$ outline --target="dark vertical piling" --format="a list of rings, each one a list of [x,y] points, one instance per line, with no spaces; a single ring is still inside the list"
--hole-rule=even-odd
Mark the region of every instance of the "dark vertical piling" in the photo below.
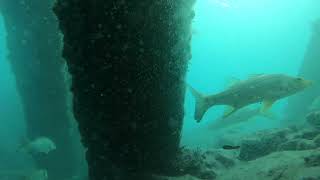
[[[312,81],[314,82],[314,86],[301,93],[289,99],[289,103],[287,107],[286,111],[288,115],[286,119],[288,123],[289,122],[294,122],[304,120],[305,115],[308,113],[310,106],[315,98],[320,96],[320,39],[320,20],[313,23],[312,30],[312,34],[310,38],[310,41],[306,50],[304,59],[300,68],[299,75],[300,76]]]
[[[69,136],[70,126],[70,119],[67,112],[66,94],[67,90],[64,80],[64,75],[63,68],[65,63],[61,56],[62,44],[62,39],[59,33],[57,19],[52,10],[53,1],[45,0],[25,0],[21,1],[15,0],[2,0],[0,3],[0,11],[4,17],[7,34],[7,38],[9,53],[8,58],[16,78],[17,89],[20,95],[24,107],[25,119],[27,123],[28,138],[32,139],[41,136],[46,136],[54,140],[58,149],[50,153],[47,156],[35,157],[38,168],[47,169],[51,180],[61,180],[71,177],[76,166],[73,146],[74,140]]]
[[[89,166],[90,180],[115,179],[151,179],[143,174],[160,173],[167,173],[171,170],[170,161],[174,159],[178,150],[182,123],[184,113],[183,108],[185,87],[184,80],[190,55],[190,43],[191,35],[190,27],[193,16],[192,5],[194,0],[177,0],[173,1],[163,0],[152,1],[144,0],[134,0],[130,1],[122,0],[58,0],[54,10],[60,22],[60,27],[64,35],[64,48],[63,55],[67,61],[68,67],[72,77],[72,90],[74,97],[74,113],[78,122],[84,145],[88,148],[86,155]]]

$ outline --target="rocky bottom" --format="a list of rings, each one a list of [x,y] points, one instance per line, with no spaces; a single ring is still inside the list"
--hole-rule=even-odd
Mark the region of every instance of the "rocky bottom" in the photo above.
[[[187,150],[183,150],[181,157],[177,163],[179,164],[179,170],[185,175],[177,177],[157,177],[162,180],[198,180],[202,179],[215,180],[246,180],[250,179],[255,180],[320,180],[320,115],[317,119],[312,113],[311,116],[307,116],[307,124],[296,126],[291,126],[286,128],[265,130],[253,134],[239,141],[240,149],[236,150],[213,149],[204,151]]]

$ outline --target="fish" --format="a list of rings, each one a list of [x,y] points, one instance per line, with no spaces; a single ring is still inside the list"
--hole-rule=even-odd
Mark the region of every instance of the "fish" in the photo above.
[[[233,150],[238,149],[241,147],[239,146],[226,145],[225,144],[222,148],[226,150]]]
[[[199,123],[208,109],[213,106],[218,105],[226,105],[231,107],[224,113],[223,118],[225,118],[242,108],[251,104],[263,102],[263,105],[260,110],[263,114],[268,111],[276,101],[289,96],[297,93],[305,89],[313,84],[313,82],[299,77],[294,77],[283,74],[263,74],[250,77],[248,79],[239,81],[240,82],[235,83],[225,90],[219,93],[210,95],[205,95],[193,88],[191,85],[187,84],[192,94],[195,98],[196,102],[195,108],[194,119]]]
[[[18,151],[24,151],[31,154],[47,154],[52,151],[57,149],[55,148],[57,148],[55,144],[50,138],[46,137],[42,136],[44,137],[39,137],[34,139],[33,141],[25,143],[19,146]]]
[[[246,107],[225,118],[219,118],[215,120],[211,123],[209,123],[208,128],[210,130],[218,130],[226,128],[245,122],[250,120],[255,117],[259,116],[267,118],[273,120],[278,118],[271,112],[261,113],[260,108],[256,107],[254,108]]]

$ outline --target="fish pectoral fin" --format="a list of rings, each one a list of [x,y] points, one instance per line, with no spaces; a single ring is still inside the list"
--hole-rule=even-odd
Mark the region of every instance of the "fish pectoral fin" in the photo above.
[[[228,106],[224,112],[223,117],[221,118],[225,118],[229,116],[238,110],[238,109],[231,106]]]
[[[260,108],[260,113],[265,114],[267,114],[268,111],[272,106],[275,102],[277,100],[264,100],[263,103],[263,105],[261,109]]]

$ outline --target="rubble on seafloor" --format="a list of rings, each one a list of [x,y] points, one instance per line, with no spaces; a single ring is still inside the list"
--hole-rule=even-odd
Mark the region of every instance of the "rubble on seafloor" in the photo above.
[[[257,132],[241,140],[240,149],[231,151],[220,149],[214,149],[203,151],[183,150],[181,158],[178,162],[182,164],[181,169],[184,175],[177,177],[161,177],[160,180],[199,180],[203,179],[211,180],[215,179],[220,180],[245,180],[249,179],[270,180],[320,180],[320,131],[319,127],[320,121],[320,111],[307,116],[305,125],[293,126],[284,128],[265,130]]]

